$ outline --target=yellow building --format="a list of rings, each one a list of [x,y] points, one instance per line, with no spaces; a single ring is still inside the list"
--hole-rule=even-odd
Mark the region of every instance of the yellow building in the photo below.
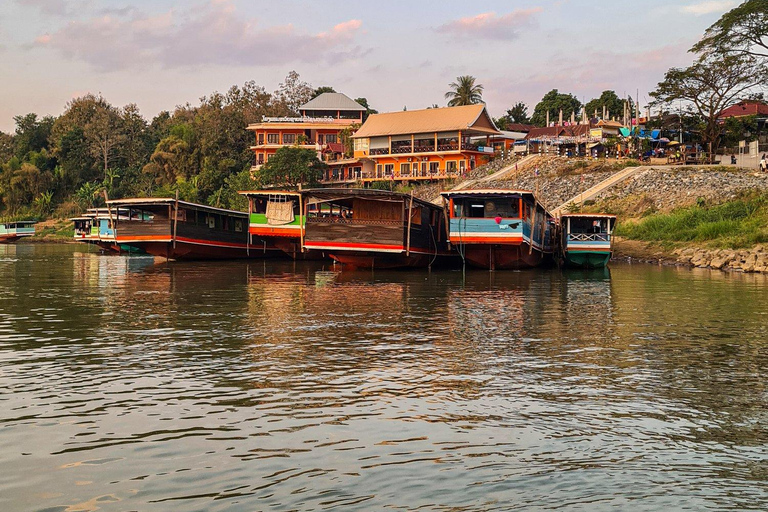
[[[483,104],[398,112],[371,115],[354,135],[354,158],[359,159],[372,159],[375,168],[362,174],[362,181],[384,180],[407,181],[450,179],[464,174],[477,166],[488,162],[493,157],[493,150],[488,138],[500,134]],[[485,142],[481,144],[477,142],[477,136],[485,136]]]

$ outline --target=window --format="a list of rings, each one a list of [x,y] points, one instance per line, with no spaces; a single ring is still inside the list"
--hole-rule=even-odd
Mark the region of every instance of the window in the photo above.
[[[369,148],[369,143],[370,139],[366,138],[362,138],[364,139],[354,139],[354,150],[357,151],[367,151]]]
[[[264,143],[264,133],[259,133],[258,136],[258,145],[263,145]]]
[[[336,143],[337,141],[337,135],[335,134],[326,134],[325,137],[325,142],[328,143]]]
[[[394,169],[394,164],[385,164],[384,168],[385,176],[392,176]]]
[[[292,133],[287,133],[283,134],[283,144],[291,144],[295,143],[296,139],[296,135]]]
[[[450,161],[446,162],[446,171],[450,173],[455,173],[457,168],[456,165],[456,161]]]
[[[260,153],[258,155],[258,164],[261,165],[264,163],[264,154]]]
[[[435,174],[438,173],[439,169],[439,162],[429,162],[429,170],[431,174]]]
[[[422,162],[421,165],[421,172],[422,176],[426,176],[427,174],[428,167],[428,163],[426,162]]]
[[[267,134],[267,143],[270,144],[279,144],[279,134],[275,133],[269,133],[271,134]]]
[[[400,166],[400,175],[402,176],[406,176],[410,175],[410,173],[411,167],[409,163],[401,163]]]
[[[235,220],[235,232],[242,232],[243,230],[243,224],[241,220],[237,220],[236,222]]]
[[[381,164],[377,164],[376,169],[376,176],[378,177],[382,177],[383,167],[383,165]]]
[[[357,179],[361,178],[361,173],[362,169],[363,168],[358,166],[353,168],[354,176],[352,177],[359,178]]]
[[[466,161],[464,160],[460,160],[459,163],[459,169],[461,173],[464,173],[466,168]]]

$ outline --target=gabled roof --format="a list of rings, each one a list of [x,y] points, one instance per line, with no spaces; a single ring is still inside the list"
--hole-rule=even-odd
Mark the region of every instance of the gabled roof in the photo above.
[[[487,111],[484,104],[472,105],[375,114],[371,115],[357,132],[353,136],[353,138],[364,138],[380,136],[415,134],[456,131],[461,130],[493,135],[499,133]]]
[[[319,95],[303,105],[299,107],[299,110],[324,111],[324,110],[336,112],[337,111],[364,111],[367,109],[361,105],[342,93],[333,93],[327,92]]]
[[[513,132],[524,132],[526,133],[537,127],[531,124],[515,123],[507,123],[507,130]]]
[[[718,116],[718,118],[740,117],[754,115],[768,115],[768,104],[762,102],[745,100],[723,110]]]

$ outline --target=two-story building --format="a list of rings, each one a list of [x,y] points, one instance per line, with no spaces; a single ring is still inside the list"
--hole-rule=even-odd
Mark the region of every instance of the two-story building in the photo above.
[[[362,127],[352,136],[354,143],[354,158],[359,159],[371,159],[375,165],[370,172],[363,172],[362,181],[367,182],[386,179],[398,181],[408,181],[448,179],[461,175],[477,166],[488,162],[493,156],[493,149],[489,142],[489,138],[500,134],[483,104],[386,113],[370,115]],[[479,136],[486,137],[482,145],[472,139]]]
[[[255,165],[253,170],[257,170],[279,149],[286,146],[295,146],[316,151],[320,159],[330,160],[340,152],[328,148],[338,149],[341,139],[341,132],[346,129],[353,130],[362,123],[365,108],[342,93],[323,93],[300,107],[300,117],[266,117],[259,123],[250,124],[247,129],[254,132],[256,144],[250,147],[255,156]]]

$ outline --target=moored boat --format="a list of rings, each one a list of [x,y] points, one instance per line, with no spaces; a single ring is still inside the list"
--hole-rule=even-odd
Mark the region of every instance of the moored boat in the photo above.
[[[289,191],[241,191],[240,194],[248,197],[249,207],[249,224],[248,231],[251,238],[251,243],[255,244],[254,240],[280,250],[293,259],[323,259],[323,252],[304,250],[302,246],[306,216],[301,192]]]
[[[560,221],[562,258],[565,264],[572,267],[591,268],[602,268],[606,266],[612,255],[612,235],[617,216],[609,214],[587,214],[575,213],[562,215]]]
[[[465,261],[474,266],[493,270],[500,269],[520,269],[538,266],[553,253],[553,225],[550,221],[551,216],[531,191],[492,189],[446,191],[441,193],[449,216],[449,242]]]
[[[122,245],[118,244],[115,238],[115,232],[114,225],[118,219],[128,220],[128,214],[127,210],[110,208],[93,208],[88,210],[84,215],[70,219],[74,224],[74,233],[73,238],[77,241],[96,245],[104,250],[118,253],[127,252],[141,252],[141,250],[127,245]]]
[[[34,228],[35,221],[10,221],[12,222],[0,223],[0,243],[11,243],[17,241],[22,238],[33,236],[35,233],[35,226]]]
[[[248,213],[229,210],[168,198],[131,198],[108,201],[108,206],[126,212],[115,220],[115,242],[140,249],[152,255],[172,260],[259,258],[276,256],[282,254],[276,247],[269,247],[258,240],[252,240],[248,233]]]
[[[450,257],[446,242],[442,207],[405,194],[373,189],[315,189],[302,192],[307,213],[304,243],[304,248],[327,253],[335,261],[354,268],[383,268],[426,267]]]

